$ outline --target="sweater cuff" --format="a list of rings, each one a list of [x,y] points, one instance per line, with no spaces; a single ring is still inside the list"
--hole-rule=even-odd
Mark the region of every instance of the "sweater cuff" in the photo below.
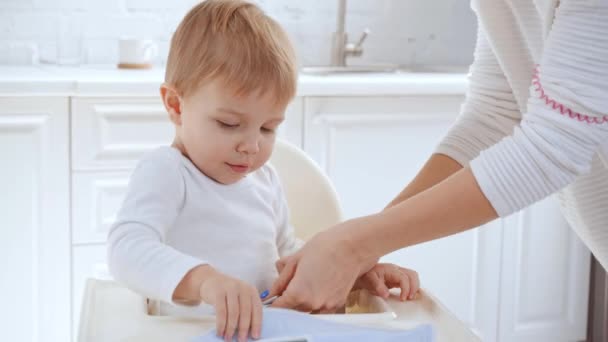
[[[459,147],[461,146],[455,144],[451,144],[451,143],[445,140],[439,145],[435,148],[434,154],[441,154],[449,157],[459,163],[463,167],[467,166],[474,156],[473,155],[470,150],[466,150]]]
[[[561,187],[551,182],[543,172],[553,172],[560,175],[558,179],[565,185],[571,180],[567,175],[563,175],[561,171],[556,169],[548,170],[552,166],[545,160],[546,168],[538,164],[543,156],[539,154],[533,157],[530,150],[523,146],[526,141],[521,130],[516,128],[514,136],[507,137],[497,144],[484,151],[470,163],[471,170],[481,190],[500,217],[505,217],[526,207],[542,199],[558,190]]]
[[[177,287],[187,273],[194,268],[200,265],[204,265],[208,263],[187,255],[183,255],[178,259],[160,268],[166,270],[166,273],[162,276],[160,289],[162,295],[160,299],[165,302],[178,305],[180,304],[173,301],[173,295]]]
[[[474,159],[470,164],[470,168],[482,192],[497,213],[499,217],[504,217],[509,215],[513,211],[507,203],[507,201],[502,194],[503,185],[499,179],[504,177],[500,175],[495,168],[496,162],[495,164],[494,158],[487,158],[482,157]]]

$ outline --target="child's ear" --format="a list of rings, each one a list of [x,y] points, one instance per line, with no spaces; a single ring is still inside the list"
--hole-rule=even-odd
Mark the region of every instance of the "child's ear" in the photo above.
[[[181,102],[181,98],[178,93],[174,88],[170,86],[165,83],[163,83],[160,88],[161,97],[164,105],[166,109],[169,114],[171,121],[176,125],[181,125],[181,108],[182,104]]]

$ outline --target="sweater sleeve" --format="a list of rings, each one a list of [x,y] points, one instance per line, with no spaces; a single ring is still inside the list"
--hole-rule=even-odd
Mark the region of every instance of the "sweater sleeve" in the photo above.
[[[468,78],[468,87],[465,101],[461,108],[459,117],[448,133],[436,148],[435,153],[443,154],[448,156],[465,166],[483,150],[493,145],[512,132],[514,127],[521,120],[521,113],[510,85],[481,25],[478,28],[474,60]]]
[[[172,226],[183,204],[185,196],[185,185],[179,169],[179,163],[165,155],[166,159],[159,158],[144,160],[137,166],[131,177],[127,193],[116,220],[110,229],[108,237],[107,256],[110,271],[116,280],[146,297],[171,303],[174,291],[181,280],[190,269],[205,262],[180,252],[164,243],[166,233]]]
[[[608,141],[608,45],[608,2],[563,1],[558,11],[541,59],[540,71],[535,77],[530,90],[531,94],[520,126],[515,128],[514,133],[484,152],[471,163],[471,168],[483,192],[500,216],[506,216],[531,204],[557,191],[571,183],[580,175],[589,172],[592,162],[602,143]]]

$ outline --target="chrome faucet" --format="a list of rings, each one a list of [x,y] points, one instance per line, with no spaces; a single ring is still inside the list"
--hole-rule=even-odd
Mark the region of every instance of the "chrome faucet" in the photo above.
[[[363,55],[363,48],[362,46],[370,31],[366,28],[359,39],[358,43],[349,43],[347,35],[345,31],[346,0],[338,0],[337,23],[337,30],[334,32],[332,41],[331,62],[331,66],[346,66],[346,60],[348,56],[353,56],[357,57]]]

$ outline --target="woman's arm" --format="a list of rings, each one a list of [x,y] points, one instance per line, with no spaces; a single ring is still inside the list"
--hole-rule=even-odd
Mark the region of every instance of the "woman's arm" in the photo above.
[[[420,171],[411,183],[409,183],[403,191],[394,199],[388,204],[385,210],[392,207],[417,194],[429,188],[445,179],[462,168],[462,166],[455,160],[445,155],[439,154],[433,154]]]
[[[483,21],[479,21],[474,62],[470,69],[466,98],[457,121],[415,178],[387,207],[390,207],[427,189],[445,179],[465,166],[483,150],[496,143],[513,131],[513,127],[520,121],[521,115],[510,85],[487,39],[483,26]]]
[[[345,296],[346,285],[352,285],[355,276],[369,260],[398,249],[463,231],[527,206],[562,188],[589,169],[592,159],[601,144],[608,141],[608,96],[608,3],[596,1],[594,6],[577,1],[569,1],[562,4],[569,6],[557,15],[542,61],[548,67],[540,76],[540,84],[546,83],[542,92],[534,86],[524,119],[512,134],[484,152],[468,166],[435,185],[380,213],[347,221],[318,235],[288,262],[275,285],[279,290],[286,289],[276,306],[321,308],[333,303],[335,296]],[[478,141],[463,134],[444,141],[444,146],[452,146],[451,151],[446,153],[464,165],[476,147],[483,145],[487,141]],[[482,128],[485,132],[500,132],[501,122],[508,116],[495,116],[496,126]],[[514,109],[509,101],[495,108],[501,111]],[[337,267],[321,267],[331,259]],[[501,138],[497,136],[482,135],[483,139]],[[472,143],[479,144],[465,149],[458,148]],[[461,121],[474,117],[463,115]],[[465,123],[463,133],[469,127]]]
[[[348,243],[358,254],[357,259],[366,260],[380,257],[398,249],[455,234],[478,226],[488,222],[498,217],[496,212],[479,187],[477,182],[469,167],[465,167],[434,186],[387,209],[381,213],[348,221],[339,228],[342,233],[348,231]]]
[[[373,220],[373,227],[361,235],[359,242],[366,241],[379,231],[386,233],[372,243],[377,245],[369,256],[381,255],[397,249],[451,234],[485,223],[498,215],[505,216],[524,208],[572,183],[578,176],[589,171],[593,159],[601,144],[608,141],[608,43],[608,5],[585,5],[573,1],[564,3],[557,16],[542,59],[548,70],[535,77],[525,115],[520,125],[515,127],[514,132],[473,160],[469,168],[458,171],[447,179],[392,208]]]

